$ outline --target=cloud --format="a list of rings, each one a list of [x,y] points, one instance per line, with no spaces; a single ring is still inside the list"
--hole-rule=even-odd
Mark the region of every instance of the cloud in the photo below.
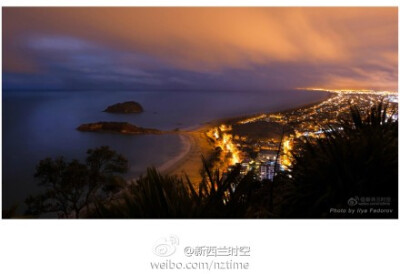
[[[51,69],[65,70],[87,79],[99,80],[103,73],[103,80],[112,83],[117,81],[138,82],[147,85],[177,85],[188,88],[210,88],[211,84],[224,89],[249,87],[254,89],[287,88],[300,82],[310,86],[321,85],[333,88],[376,87],[380,89],[397,89],[397,8],[3,8],[3,71],[11,73],[50,73]]]

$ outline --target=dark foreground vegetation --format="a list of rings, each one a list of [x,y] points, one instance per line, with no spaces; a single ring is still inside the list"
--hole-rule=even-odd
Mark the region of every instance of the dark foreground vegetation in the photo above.
[[[120,175],[127,172],[128,168],[128,163],[126,159],[120,155],[106,147],[101,147],[96,149],[87,151],[87,157],[84,163],[74,160],[67,162],[62,157],[55,159],[46,158],[39,163],[36,169],[35,177],[39,180],[39,185],[46,189],[42,194],[28,197],[25,201],[28,207],[27,215],[37,216],[43,214],[57,214],[58,217],[67,218],[77,218],[81,217],[81,212],[85,211],[85,217],[87,217],[93,205],[100,203],[110,203],[113,199],[115,194],[122,190],[125,186],[126,182]]]
[[[204,159],[203,181],[196,184],[189,179],[162,175],[153,168],[148,169],[146,175],[132,182],[125,182],[120,176],[127,171],[127,161],[120,155],[106,147],[88,151],[88,156],[84,164],[77,161],[67,162],[61,158],[56,160],[46,159],[40,162],[35,176],[46,190],[42,195],[27,198],[28,216],[39,216],[51,212],[65,218],[259,218],[398,218],[398,123],[386,114],[386,106],[381,103],[371,108],[368,113],[362,115],[356,107],[351,108],[350,119],[341,121],[339,127],[325,129],[325,138],[315,139],[305,139],[302,145],[294,150],[294,161],[291,171],[278,173],[273,181],[258,181],[251,171],[243,177],[238,169],[231,172],[226,176],[222,176],[218,170],[213,170]],[[11,212],[6,212],[8,217],[12,217]],[[349,208],[355,212],[348,212]]]

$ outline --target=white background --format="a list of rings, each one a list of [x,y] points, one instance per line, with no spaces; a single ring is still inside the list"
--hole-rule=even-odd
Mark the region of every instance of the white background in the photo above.
[[[234,271],[232,273],[332,273],[336,274],[345,273],[400,273],[400,229],[398,220],[218,220],[81,220],[1,220],[0,225],[0,273],[12,274],[51,273],[143,273],[172,272],[163,270],[150,270],[150,262],[160,260],[152,252],[153,246],[159,238],[177,234],[180,240],[180,247],[187,245],[205,245],[226,246],[247,245],[251,246],[250,270]],[[244,6],[269,6],[273,5],[320,6],[322,1],[281,1],[277,2],[255,1],[133,1],[65,1],[46,1],[2,1],[2,5],[8,6],[57,5],[93,5],[98,6],[113,5],[128,6],[132,5],[153,6],[167,5]],[[325,5],[356,6],[367,6],[398,5],[397,1],[324,1]],[[180,273],[218,273],[222,271],[193,271],[174,271]]]

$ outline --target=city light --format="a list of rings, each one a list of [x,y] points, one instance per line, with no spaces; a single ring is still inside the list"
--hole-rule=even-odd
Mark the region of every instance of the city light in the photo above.
[[[384,95],[397,95],[397,91],[378,90],[362,89],[331,89],[312,87],[306,87],[302,88],[296,88],[299,90],[318,91],[322,91],[340,94],[365,94]]]
[[[318,88],[307,88],[308,90],[321,91],[321,90],[333,93],[333,95],[321,102],[309,107],[296,109],[282,113],[260,114],[250,117],[245,118],[232,124],[222,124],[209,130],[207,135],[214,140],[215,146],[221,148],[221,152],[218,167],[224,171],[228,170],[230,166],[241,164],[241,175],[246,174],[249,170],[253,170],[262,179],[269,178],[271,181],[276,172],[275,162],[278,164],[280,170],[289,170],[293,164],[293,153],[298,145],[304,142],[304,138],[311,140],[317,138],[325,138],[326,132],[332,131],[332,126],[339,130],[344,129],[337,123],[348,114],[351,106],[357,106],[363,114],[374,104],[383,100],[390,104],[386,114],[397,120],[397,95],[387,91],[359,90],[348,89],[336,90],[330,90]],[[267,138],[259,137],[255,139],[251,138],[246,134],[242,135],[232,135],[234,125],[250,124],[255,122],[270,123],[278,124],[283,127],[288,128],[291,132],[284,135],[282,140],[278,136]],[[281,149],[278,157],[279,145],[281,143]],[[258,124],[254,124],[254,128],[258,128]]]
[[[232,130],[232,126],[231,126],[223,124],[218,127],[216,127],[210,130],[207,134],[207,136],[213,139],[216,145],[216,147],[220,147],[221,149],[221,159],[229,158],[229,161],[228,165],[234,165],[238,163],[240,163],[240,152],[237,148],[236,146],[233,142],[233,138],[232,134],[228,133],[228,132]],[[225,166],[227,165],[223,165],[221,166]]]

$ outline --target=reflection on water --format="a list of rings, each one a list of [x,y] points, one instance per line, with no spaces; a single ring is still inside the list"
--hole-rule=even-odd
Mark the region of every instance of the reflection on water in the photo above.
[[[185,128],[216,119],[264,111],[273,111],[304,104],[322,98],[326,94],[303,91],[283,91],[266,93],[212,92],[33,92],[3,93],[3,206],[8,207],[15,203],[22,204],[25,197],[38,191],[32,176],[37,162],[46,157],[64,156],[69,159],[73,158],[84,159],[86,149],[104,145],[108,145],[128,158],[130,165],[129,177],[138,176],[150,165],[158,166],[178,154],[181,148],[180,136],[172,135],[152,135],[126,136],[115,134],[107,134],[85,133],[76,131],[76,127],[83,123],[102,121],[126,121],[139,126],[168,130],[179,128]],[[138,114],[122,115],[102,112],[108,105],[129,100],[136,101],[143,105],[145,112]]]

